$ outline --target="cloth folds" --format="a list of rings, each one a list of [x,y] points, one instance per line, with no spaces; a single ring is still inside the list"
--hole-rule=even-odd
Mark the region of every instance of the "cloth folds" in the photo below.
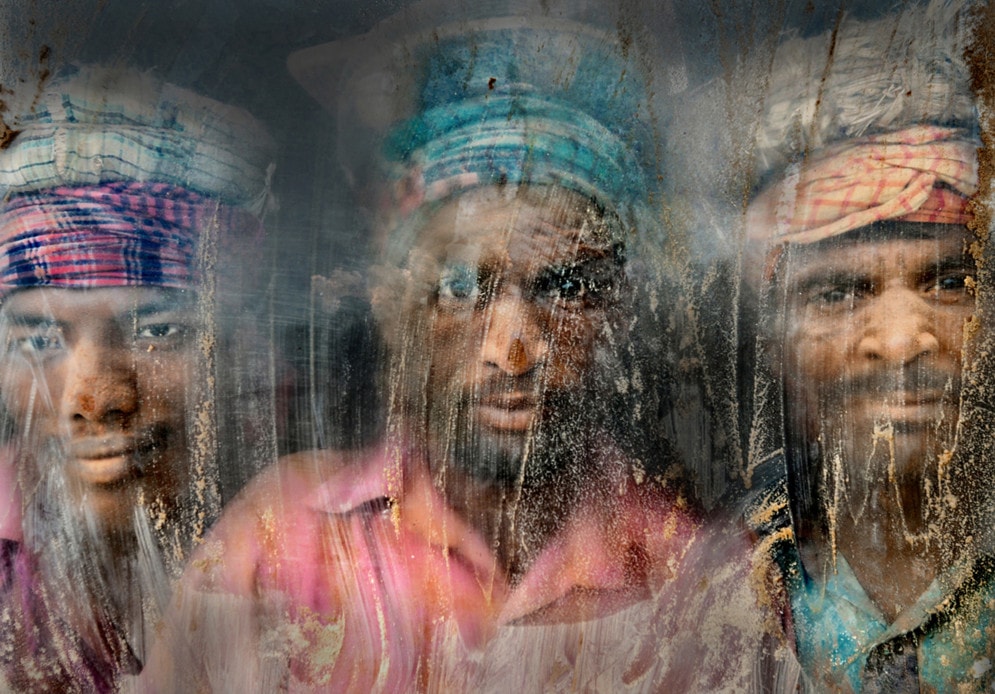
[[[262,232],[260,222],[248,212],[173,185],[159,183],[115,182],[94,186],[74,187],[66,186],[12,197],[0,216],[0,295],[25,287],[44,286],[79,288],[134,285],[185,288],[196,286],[199,281],[197,251],[199,238],[211,225],[221,231],[237,231],[241,239],[257,236]]]
[[[927,125],[852,141],[791,167],[781,181],[762,192],[751,205],[746,215],[749,238],[777,243],[813,243],[885,220],[966,224],[970,219],[968,200],[977,190],[977,144],[963,130]]]

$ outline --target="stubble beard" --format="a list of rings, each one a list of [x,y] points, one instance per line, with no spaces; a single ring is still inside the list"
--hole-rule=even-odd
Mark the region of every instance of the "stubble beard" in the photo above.
[[[99,633],[110,623],[116,627],[106,638],[124,638],[142,620],[141,613],[146,613],[146,621],[157,619],[168,600],[171,581],[178,575],[184,551],[177,543],[182,533],[171,521],[162,526],[156,522],[150,509],[143,503],[135,503],[124,520],[109,529],[96,511],[74,493],[62,472],[66,454],[60,445],[53,443],[45,447],[36,462],[39,482],[25,505],[23,523],[25,544],[35,557],[40,586],[44,591],[46,612],[74,626],[81,635]],[[144,644],[132,641],[128,646],[140,657]]]
[[[943,420],[934,425],[909,428],[883,417],[872,421],[850,416],[846,401],[838,397],[820,399],[817,423],[799,421],[795,421],[792,427],[795,432],[805,432],[804,439],[793,443],[795,454],[807,457],[809,505],[802,505],[802,515],[817,520],[830,541],[850,526],[868,528],[871,524],[882,523],[901,529],[908,543],[923,546],[943,532],[935,523],[948,511],[941,463],[953,447],[955,422]]]
[[[547,396],[541,399],[529,428],[524,431],[500,431],[481,426],[475,421],[473,405],[466,398],[454,399],[455,404],[430,409],[430,464],[438,475],[444,467],[447,474],[469,479],[479,485],[504,489],[539,486],[552,482],[581,456],[590,430],[582,403],[591,400],[586,394]]]

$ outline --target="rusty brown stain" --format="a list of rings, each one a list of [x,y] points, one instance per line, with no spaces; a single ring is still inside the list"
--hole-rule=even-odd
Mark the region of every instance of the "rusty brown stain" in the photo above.
[[[95,408],[95,404],[94,395],[87,393],[80,395],[79,402],[80,408],[83,412],[83,413],[88,415],[92,414]]]
[[[970,69],[971,87],[982,105],[981,130],[982,147],[978,151],[978,166],[979,184],[976,199],[972,204],[973,220],[969,226],[983,241],[987,239],[991,224],[991,212],[984,202],[992,192],[992,176],[995,165],[993,161],[993,138],[995,134],[993,115],[995,108],[995,62],[989,58],[995,53],[995,6],[989,3],[981,3],[972,10],[973,37],[965,51],[965,58]]]
[[[51,57],[51,48],[47,45],[42,45],[39,51],[39,59],[38,59],[40,67],[39,74],[39,91],[41,88],[51,75],[51,72],[48,66],[48,63]]]
[[[3,150],[9,147],[10,145],[21,131],[11,128],[3,119],[2,115],[0,115],[0,150]]]
[[[14,140],[20,131],[13,128],[7,124],[2,115],[9,110],[9,106],[5,100],[0,99],[0,150],[6,149]],[[6,88],[0,84],[0,94],[13,94],[12,90]]]

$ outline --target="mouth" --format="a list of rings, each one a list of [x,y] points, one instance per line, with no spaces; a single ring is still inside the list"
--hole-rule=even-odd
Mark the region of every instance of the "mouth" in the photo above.
[[[523,432],[528,430],[532,423],[538,404],[535,398],[530,395],[522,393],[512,393],[510,394],[492,395],[479,399],[475,407],[477,421],[482,425],[493,430],[512,432]]]
[[[942,390],[931,390],[929,391],[894,391],[884,394],[879,393],[856,398],[850,403],[854,410],[863,412],[877,421],[889,422],[903,429],[916,429],[936,425],[942,421],[946,415],[946,407],[952,403]]]
[[[115,435],[74,440],[69,446],[68,454],[73,470],[81,482],[96,486],[110,486],[122,483],[130,479],[143,476],[147,455],[155,446],[151,439],[143,441],[127,436]]]

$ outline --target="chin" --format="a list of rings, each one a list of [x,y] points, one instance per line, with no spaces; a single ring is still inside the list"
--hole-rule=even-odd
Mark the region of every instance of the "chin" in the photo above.
[[[140,497],[134,490],[118,488],[114,489],[85,490],[79,500],[78,513],[95,531],[112,535],[120,535],[130,531],[133,527],[134,511]]]
[[[515,483],[521,475],[525,448],[525,435],[509,436],[507,432],[478,432],[470,440],[457,447],[455,453],[456,463],[459,468],[479,482],[501,484]]]

